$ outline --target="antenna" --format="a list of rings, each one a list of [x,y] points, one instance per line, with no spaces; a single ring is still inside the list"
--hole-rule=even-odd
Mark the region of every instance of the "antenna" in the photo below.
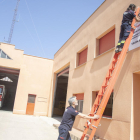
[[[20,0],[17,0],[16,8],[15,9],[13,18],[10,31],[9,36],[7,43],[9,43],[10,45],[11,41],[13,32],[15,23],[16,22],[16,18],[19,4]]]

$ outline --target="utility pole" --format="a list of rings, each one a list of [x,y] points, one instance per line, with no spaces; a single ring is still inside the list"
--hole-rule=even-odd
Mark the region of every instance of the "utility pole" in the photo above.
[[[14,14],[12,22],[10,31],[9,36],[7,43],[9,43],[10,45],[11,41],[13,32],[15,23],[16,22],[16,18],[19,4],[20,0],[17,0],[16,9],[15,7]]]

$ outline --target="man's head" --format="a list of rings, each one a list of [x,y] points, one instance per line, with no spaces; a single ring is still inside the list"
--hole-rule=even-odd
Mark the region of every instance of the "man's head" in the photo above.
[[[136,5],[134,4],[130,4],[128,8],[126,9],[129,10],[135,11],[136,7]]]
[[[77,102],[76,96],[74,96],[70,98],[69,99],[68,101],[70,106],[74,105],[74,106],[78,105],[78,100]]]

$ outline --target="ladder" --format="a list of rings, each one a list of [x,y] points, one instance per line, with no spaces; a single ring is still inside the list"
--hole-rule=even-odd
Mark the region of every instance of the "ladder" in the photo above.
[[[90,138],[87,140],[92,140],[93,138],[100,121],[102,117],[104,111],[109,99],[114,87],[116,81],[120,71],[126,55],[130,43],[134,33],[134,25],[136,21],[134,18],[131,27],[132,25],[132,28],[129,37],[127,38],[123,48],[121,52],[117,53],[115,53],[112,61],[106,76],[98,94],[92,108],[89,116],[94,116],[94,114],[98,115],[101,117],[97,120],[90,120],[92,119],[87,120],[87,121],[84,127],[85,127],[85,129],[80,140],[85,140],[83,139],[87,136]],[[136,15],[140,14],[139,13],[140,8],[138,8],[136,12]],[[89,136],[87,133],[89,129],[91,130],[91,134]]]

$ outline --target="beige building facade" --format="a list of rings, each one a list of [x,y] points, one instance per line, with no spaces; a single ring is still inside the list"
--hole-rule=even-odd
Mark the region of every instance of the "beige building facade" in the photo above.
[[[56,53],[54,56],[54,60],[45,59],[27,55],[25,55],[23,50],[16,50],[14,45],[11,45],[3,43],[0,44],[0,49],[8,55],[11,59],[0,58],[0,74],[6,73],[9,74],[8,72],[3,72],[10,68],[10,74],[14,73],[18,73],[17,84],[14,103],[13,109],[13,113],[20,114],[27,114],[32,109],[34,109],[33,115],[42,115],[51,117],[56,116],[61,116],[68,105],[67,101],[72,96],[77,96],[79,104],[77,110],[85,114],[89,113],[100,88],[105,77],[114,54],[115,47],[119,39],[120,27],[123,13],[131,3],[139,5],[139,0],[106,0],[83,24]],[[140,112],[139,114],[140,105],[140,46],[135,49],[127,52],[126,58],[124,62],[113,91],[104,114],[101,120],[101,126],[98,127],[96,135],[109,140],[140,140]],[[83,131],[85,120],[77,117],[73,127]],[[32,99],[34,100],[34,104],[29,104],[32,103]]]
[[[15,47],[16,46],[8,44],[2,43],[0,45],[1,52],[0,65],[0,79],[7,77],[13,81],[14,82],[1,81],[3,80],[0,81],[0,85],[6,85],[7,93],[6,92],[7,103],[6,104],[13,107],[13,113],[18,114],[28,114],[27,111],[27,104],[31,102],[29,101],[28,103],[28,101],[30,97],[29,95],[34,95],[35,100],[34,103],[35,103],[33,106],[29,104],[29,110],[33,110],[33,115],[42,115],[47,116],[48,114],[49,102],[52,79],[53,61],[53,60],[46,59],[27,55],[24,54],[24,51],[15,49]],[[7,55],[9,59],[5,58],[5,54]],[[11,103],[14,102],[14,104]],[[8,103],[10,102],[11,104]]]

